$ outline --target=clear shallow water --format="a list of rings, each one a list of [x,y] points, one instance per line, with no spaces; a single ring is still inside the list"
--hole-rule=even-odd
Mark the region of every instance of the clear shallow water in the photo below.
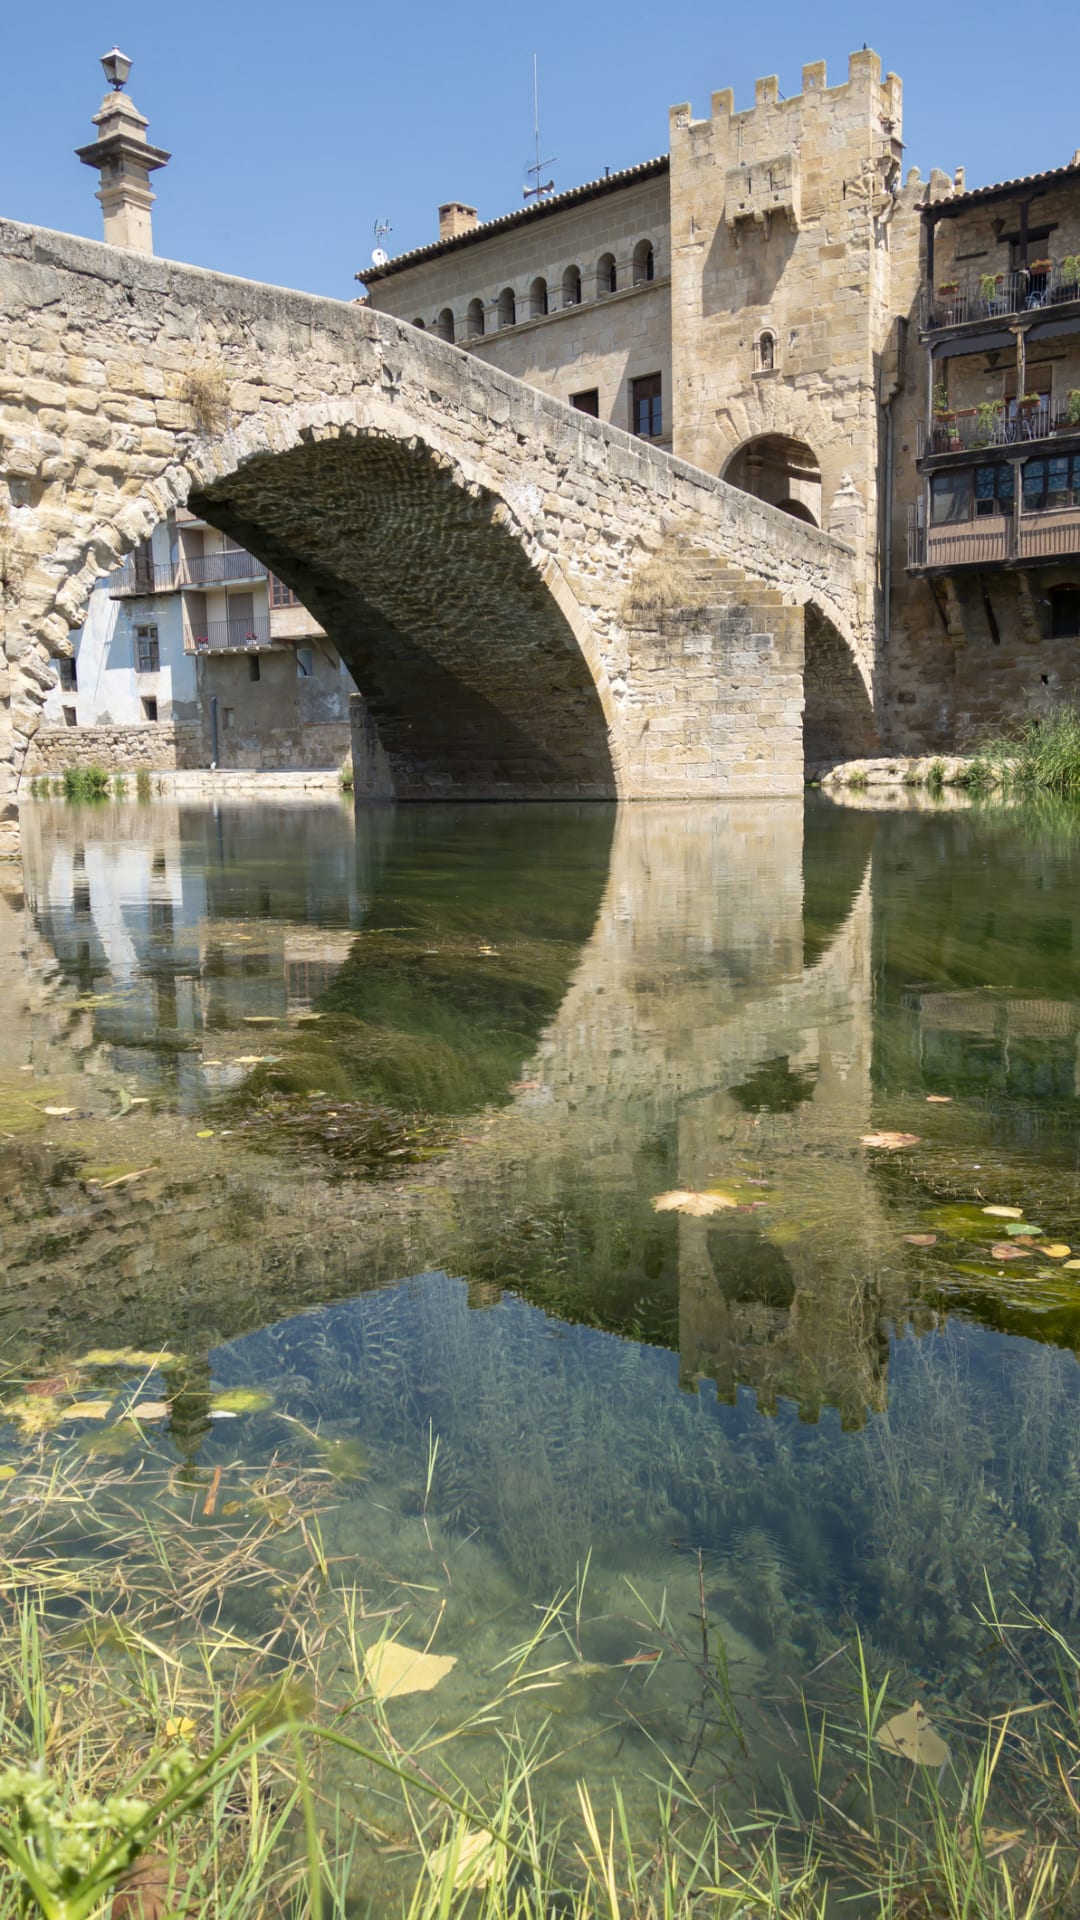
[[[55,1457],[93,1489],[91,1519],[41,1523],[54,1554],[107,1570],[120,1498],[228,1554],[265,1521],[257,1565],[239,1561],[188,1609],[285,1658],[307,1546],[297,1515],[319,1526],[326,1584],[312,1605],[331,1646],[354,1588],[369,1620],[455,1658],[437,1693],[388,1703],[403,1743],[478,1713],[552,1600],[589,1572],[570,1634],[548,1621],[538,1657],[561,1672],[514,1707],[526,1731],[549,1719],[560,1755],[547,1776],[557,1805],[578,1774],[619,1782],[646,1817],[659,1753],[701,1767],[702,1695],[691,1657],[704,1600],[760,1776],[778,1754],[769,1704],[860,1628],[877,1662],[942,1706],[996,1704],[1002,1682],[986,1655],[985,1580],[1072,1628],[1080,1522],[1078,1201],[1080,834],[1066,819],[875,814],[778,803],[766,808],[405,810],[359,817],[337,808],[36,807],[28,813],[22,894],[10,879],[2,926],[6,1018],[0,1048],[7,1408],[53,1400],[51,1423],[18,1413],[6,1431],[8,1525],[23,1543],[34,1530],[19,1476]],[[707,1707],[705,1756],[729,1785],[749,1771],[724,1719]],[[389,1816],[371,1781],[343,1765],[336,1783],[379,1833]],[[732,1204],[703,1217],[653,1207],[668,1191],[719,1192]],[[84,1361],[87,1353],[164,1347],[178,1357],[163,1367]],[[496,1762],[496,1731],[473,1733],[463,1763],[481,1779]],[[347,1661],[326,1654],[324,1685],[349,1695]],[[898,1152],[861,1143],[884,1129],[918,1136]],[[212,1405],[228,1389],[267,1396],[263,1407]],[[124,1410],[146,1401],[170,1410],[131,1427]],[[106,1416],[65,1415],[89,1396]]]

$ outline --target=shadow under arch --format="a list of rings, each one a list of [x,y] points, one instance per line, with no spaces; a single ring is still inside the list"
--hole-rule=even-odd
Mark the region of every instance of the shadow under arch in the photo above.
[[[605,708],[606,678],[596,664],[591,636],[555,566],[534,554],[495,491],[469,482],[454,463],[417,439],[352,430],[275,449],[255,450],[233,469],[192,486],[189,507],[268,565],[318,618],[359,687],[370,723],[369,797],[390,799],[614,798],[618,789]]]
[[[843,760],[873,755],[880,751],[879,735],[870,696],[851,647],[837,628],[813,602],[806,603],[804,619],[804,701],[803,724],[804,767],[808,778]]]

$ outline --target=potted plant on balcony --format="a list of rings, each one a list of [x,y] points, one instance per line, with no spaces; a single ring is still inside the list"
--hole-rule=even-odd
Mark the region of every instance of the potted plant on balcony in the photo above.
[[[1036,393],[1028,393],[1018,398],[1018,410],[1022,415],[1029,416],[1038,411],[1041,405],[1041,396]]]
[[[1080,297],[1080,254],[1065,255],[1059,264],[1054,291],[1058,299],[1071,300]]]
[[[956,451],[961,445],[956,412],[950,405],[948,393],[944,382],[940,382],[934,387],[932,399],[932,409],[935,426],[934,442],[936,451]],[[945,443],[944,448],[940,443],[943,439]]]
[[[972,445],[975,448],[991,446],[996,438],[1004,403],[999,398],[978,404],[975,411],[976,430]]]
[[[988,273],[980,274],[979,283],[980,296],[987,306],[988,314],[998,311],[1005,278],[1003,273]]]
[[[1072,388],[1067,393],[1061,421],[1062,425],[1068,429],[1080,426],[1080,388]]]
[[[1048,259],[1037,259],[1028,263],[1028,272],[1032,275],[1047,275],[1052,269],[1052,261]]]

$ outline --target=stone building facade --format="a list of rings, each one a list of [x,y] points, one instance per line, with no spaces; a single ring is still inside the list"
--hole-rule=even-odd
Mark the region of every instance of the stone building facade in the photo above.
[[[675,455],[839,536],[854,548],[862,617],[854,658],[807,619],[806,698],[828,708],[812,726],[824,760],[874,751],[967,747],[987,728],[1037,712],[1051,697],[1080,693],[1080,266],[1080,161],[1026,181],[966,192],[962,176],[903,174],[902,85],[867,48],[851,56],[846,80],[829,87],[823,62],[804,66],[800,93],[782,100],[776,78],[758,80],[753,107],[737,112],[731,91],[714,93],[707,117],[672,108],[668,155],[482,223],[458,201],[441,209],[438,241],[360,273],[371,306],[422,326],[561,398],[671,447]]]

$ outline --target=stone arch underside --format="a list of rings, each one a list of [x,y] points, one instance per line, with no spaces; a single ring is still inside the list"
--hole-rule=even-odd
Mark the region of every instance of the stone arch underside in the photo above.
[[[233,472],[191,493],[190,507],[267,563],[322,623],[356,682],[378,742],[378,761],[368,792],[398,799],[615,798],[617,790],[605,713],[579,638],[490,490],[469,486],[421,443],[376,435],[349,435],[253,455]]]
[[[880,744],[871,698],[851,648],[839,630],[812,601],[805,606],[803,683],[804,687],[803,741],[805,770],[808,778],[843,760],[877,754]]]

